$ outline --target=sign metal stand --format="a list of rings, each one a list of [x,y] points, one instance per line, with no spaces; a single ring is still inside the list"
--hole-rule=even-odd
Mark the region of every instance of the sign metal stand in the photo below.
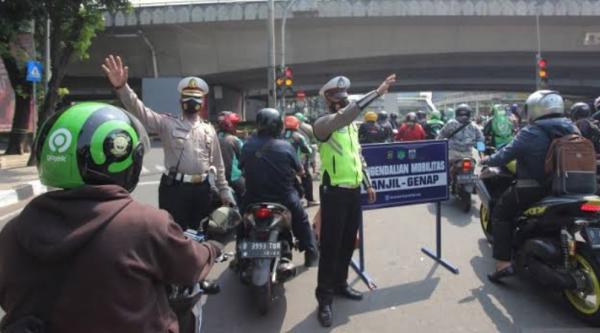
[[[442,257],[442,249],[441,202],[449,199],[448,186],[448,145],[446,140],[426,141],[410,143],[372,144],[363,146],[363,154],[369,165],[370,159],[372,159],[374,165],[385,165],[381,163],[381,157],[386,155],[386,163],[392,160],[396,163],[408,163],[428,161],[428,158],[420,158],[422,155],[421,150],[425,150],[425,156],[439,156],[443,154],[445,165],[445,174],[446,179],[445,188],[440,186],[443,192],[439,193],[429,194],[431,201],[423,200],[415,200],[403,202],[381,202],[370,205],[364,205],[365,209],[370,209],[415,204],[428,202],[436,204],[436,247],[435,252],[427,248],[423,247],[421,251],[454,274],[459,274],[459,269],[448,261]],[[353,259],[349,265],[367,286],[371,290],[378,288],[366,271],[364,253],[364,230],[362,220],[359,229],[359,253],[358,262]],[[409,174],[414,172],[411,165]],[[397,180],[397,184],[406,180]],[[387,200],[388,195],[384,195],[384,200]],[[395,177],[402,178],[403,174]],[[422,174],[422,170],[416,174]]]
[[[441,225],[441,202],[437,201],[436,204],[436,250],[435,254],[430,250],[426,248],[422,248],[421,251],[440,264],[455,274],[459,274],[459,269],[446,260],[442,258]]]

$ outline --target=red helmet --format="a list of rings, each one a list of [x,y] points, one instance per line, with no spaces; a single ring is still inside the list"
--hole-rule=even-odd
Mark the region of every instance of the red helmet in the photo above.
[[[289,115],[291,116],[286,116],[284,120],[284,124],[286,129],[294,130],[298,130],[300,126],[300,121],[294,116]]]
[[[239,115],[233,112],[229,111],[224,111],[219,114],[217,121],[217,124],[220,130],[224,132],[235,134],[236,128],[240,121]]]

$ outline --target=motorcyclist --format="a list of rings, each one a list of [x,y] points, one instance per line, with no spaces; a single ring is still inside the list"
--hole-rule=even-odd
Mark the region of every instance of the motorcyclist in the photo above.
[[[421,127],[425,128],[427,123],[427,114],[426,112],[422,110],[418,110],[416,113],[417,121],[417,123],[421,125]]]
[[[392,125],[392,129],[398,129],[399,125],[398,120],[398,114],[394,112],[393,111],[390,115],[390,124]]]
[[[514,133],[518,132],[521,126],[520,123],[521,122],[519,109],[519,105],[517,104],[512,104],[509,109],[507,114],[509,118],[513,125],[513,129]]]
[[[241,152],[243,144],[242,140],[236,136],[237,126],[240,121],[239,115],[230,111],[222,111],[217,118],[217,132],[225,169],[225,175],[229,185],[235,192],[236,201],[239,203],[245,191],[245,182],[239,167],[239,161],[241,157]]]
[[[454,108],[449,108],[444,112],[444,116],[442,120],[447,124],[449,121],[455,118],[455,112]]]
[[[289,115],[284,118],[284,123],[285,131],[284,129],[283,139],[290,143],[294,148],[296,152],[298,159],[303,167],[304,169],[304,164],[302,162],[310,157],[313,153],[312,149],[309,143],[303,134],[299,131],[300,125],[300,121],[294,116]],[[303,185],[299,182],[296,182],[295,184],[299,194],[301,198],[305,196],[304,189],[301,185]],[[301,177],[304,177],[306,173],[306,169],[304,172]]]
[[[418,122],[417,115],[413,112],[411,112],[406,115],[405,122],[401,126],[398,131],[395,138],[398,141],[412,141],[423,140],[426,138],[426,134],[423,128]]]
[[[580,131],[582,136],[590,140],[594,145],[596,153],[600,153],[600,129],[596,123],[591,116],[591,109],[588,103],[580,102],[575,104],[571,107],[570,112],[571,118]]]
[[[435,139],[438,135],[444,125],[444,123],[441,119],[441,114],[439,111],[435,110],[431,112],[430,119],[426,122],[425,126],[426,138],[429,139]]]
[[[180,227],[166,211],[135,201],[129,193],[137,186],[144,155],[151,148],[148,136],[139,121],[119,108],[103,103],[87,102],[74,105],[50,118],[42,127],[35,148],[40,179],[43,184],[61,189],[42,194],[31,201],[18,216],[9,222],[0,233],[0,304],[6,313],[0,326],[1,332],[179,332],[177,319],[169,305],[166,287],[171,284],[190,286],[206,277],[223,246],[213,241],[198,243],[186,237]]]
[[[299,112],[294,115],[300,122],[299,132],[304,135],[312,151],[310,155],[303,154],[301,162],[305,171],[302,177],[302,184],[305,198],[306,198],[308,207],[320,204],[314,197],[313,182],[314,175],[316,172],[316,140],[312,126],[307,122],[304,113]]]
[[[390,123],[387,111],[383,110],[382,110],[377,113],[377,122],[380,127],[381,127],[382,131],[382,140],[379,142],[392,142],[394,138],[392,125]]]
[[[384,131],[381,126],[377,122],[378,117],[376,113],[372,111],[367,111],[364,116],[364,122],[360,125],[359,130],[359,141],[361,144],[376,143],[384,142]]]
[[[579,132],[575,125],[564,116],[564,101],[558,92],[546,90],[540,90],[530,95],[526,102],[524,112],[529,124],[519,131],[514,140],[490,157],[483,160],[482,164],[492,166],[502,166],[513,160],[517,160],[517,182],[504,192],[492,212],[491,220],[493,224],[494,240],[493,256],[496,260],[496,271],[487,277],[493,282],[499,282],[502,278],[515,274],[511,264],[511,253],[513,230],[514,228],[512,222],[519,212],[544,197],[548,191],[546,184],[545,163],[546,154],[552,140],[562,136]]]
[[[484,138],[482,132],[477,125],[471,121],[472,111],[470,107],[466,104],[460,104],[455,111],[455,119],[450,119],[441,130],[438,139],[448,139],[449,149],[449,158],[452,166],[454,161],[465,158],[473,158],[473,147],[484,145]],[[483,150],[480,146],[478,150]]]
[[[492,146],[498,149],[509,143],[513,137],[513,124],[507,115],[505,105],[497,104],[492,107],[492,117],[486,124],[483,131],[488,143]]]
[[[292,217],[292,230],[294,235],[299,241],[299,249],[305,253],[305,266],[310,267],[315,266],[318,262],[318,251],[314,235],[307,214],[302,206],[297,190],[294,186],[294,182],[297,175],[301,175],[304,171],[296,152],[291,144],[281,139],[281,133],[284,125],[278,109],[264,108],[259,111],[256,116],[257,134],[251,137],[243,146],[240,164],[246,180],[246,191],[243,201],[243,207],[260,202],[274,202],[282,204],[290,210]]]

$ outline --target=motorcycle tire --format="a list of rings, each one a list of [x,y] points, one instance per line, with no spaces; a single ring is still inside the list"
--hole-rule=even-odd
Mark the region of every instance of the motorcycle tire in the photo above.
[[[493,229],[491,221],[491,213],[489,209],[489,208],[482,204],[480,206],[480,225],[488,243],[493,244]]]
[[[266,315],[270,308],[272,301],[272,283],[270,279],[265,285],[261,286],[254,286],[255,294],[255,298],[257,301],[257,306],[260,315]]]
[[[463,212],[468,213],[470,212],[472,205],[471,194],[469,193],[462,193],[460,197],[461,205]]]
[[[584,272],[587,277],[588,287],[586,291],[570,290],[564,290],[563,294],[570,307],[580,319],[595,327],[600,327],[600,263],[597,258],[597,254],[585,243],[577,242],[577,251],[575,258],[578,267]],[[590,302],[589,297],[595,298],[595,302]]]

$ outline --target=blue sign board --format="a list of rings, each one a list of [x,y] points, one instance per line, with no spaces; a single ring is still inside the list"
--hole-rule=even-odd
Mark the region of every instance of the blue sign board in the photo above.
[[[27,73],[26,80],[32,82],[40,82],[42,79],[42,73],[43,68],[41,63],[37,61],[29,60],[31,61],[27,61]]]
[[[372,209],[413,204],[444,201],[449,199],[448,176],[448,144],[446,140],[432,140],[430,141],[402,142],[385,144],[368,144],[362,146],[362,152],[367,164],[373,187],[377,193],[377,202],[368,205],[366,192],[363,188],[362,195],[363,209]]]

